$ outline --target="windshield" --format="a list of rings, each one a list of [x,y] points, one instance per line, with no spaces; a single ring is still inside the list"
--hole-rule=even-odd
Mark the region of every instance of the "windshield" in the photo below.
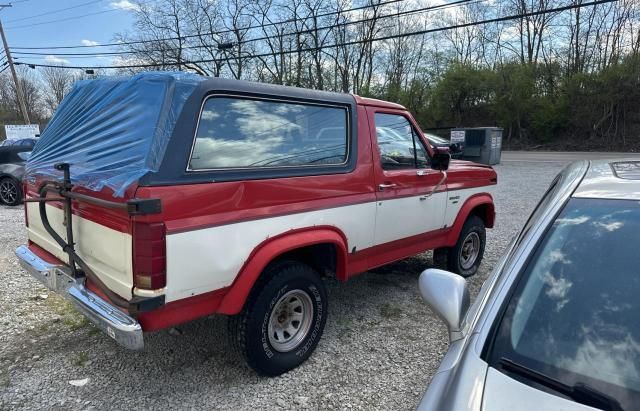
[[[438,144],[444,144],[448,145],[449,144],[449,140],[443,138],[432,134],[426,134],[427,139],[433,143]]]
[[[27,152],[18,152],[17,154],[19,158],[25,161],[27,161],[28,160],[31,154],[31,152],[29,151]]]
[[[631,410],[631,405],[640,403],[640,292],[640,249],[637,244],[640,231],[640,202],[625,200],[572,199],[551,227],[519,281],[498,327],[490,356],[491,363],[498,368],[502,357],[559,380],[568,385],[586,384],[612,396],[626,408]]]

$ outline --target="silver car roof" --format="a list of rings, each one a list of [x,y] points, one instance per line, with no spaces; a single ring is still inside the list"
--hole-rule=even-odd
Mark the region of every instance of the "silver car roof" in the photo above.
[[[591,160],[588,170],[573,194],[573,197],[586,198],[621,199],[640,200],[640,161],[637,157],[628,159]]]

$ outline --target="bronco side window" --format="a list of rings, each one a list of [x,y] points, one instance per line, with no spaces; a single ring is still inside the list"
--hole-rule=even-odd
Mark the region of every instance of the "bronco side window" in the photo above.
[[[409,169],[418,168],[426,168],[429,164],[429,158],[423,144],[418,135],[409,122],[404,116],[392,114],[375,113],[376,136],[381,157],[382,167],[385,170]]]
[[[189,163],[189,170],[205,170],[235,168],[246,168],[320,166],[345,164],[348,156],[348,121],[347,110],[341,107],[317,105],[271,100],[263,100],[235,97],[214,96],[207,99],[203,107]]]

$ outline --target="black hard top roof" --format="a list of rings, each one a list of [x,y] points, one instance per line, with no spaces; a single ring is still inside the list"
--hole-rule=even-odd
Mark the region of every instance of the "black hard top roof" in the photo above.
[[[226,91],[234,94],[257,95],[266,95],[277,96],[321,102],[348,104],[354,104],[355,100],[352,94],[314,90],[296,87],[262,83],[231,79],[211,77],[200,83],[198,89],[207,93],[223,93]]]

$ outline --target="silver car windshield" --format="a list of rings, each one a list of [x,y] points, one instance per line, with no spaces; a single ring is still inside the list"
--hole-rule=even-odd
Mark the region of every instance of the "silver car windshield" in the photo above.
[[[29,158],[31,154],[31,152],[18,152],[17,154],[22,160],[27,161]]]
[[[612,396],[627,409],[640,402],[640,202],[627,200],[571,199],[548,231],[518,282],[497,329],[489,360],[498,369],[501,360],[507,359],[563,382],[568,385],[586,384]]]

